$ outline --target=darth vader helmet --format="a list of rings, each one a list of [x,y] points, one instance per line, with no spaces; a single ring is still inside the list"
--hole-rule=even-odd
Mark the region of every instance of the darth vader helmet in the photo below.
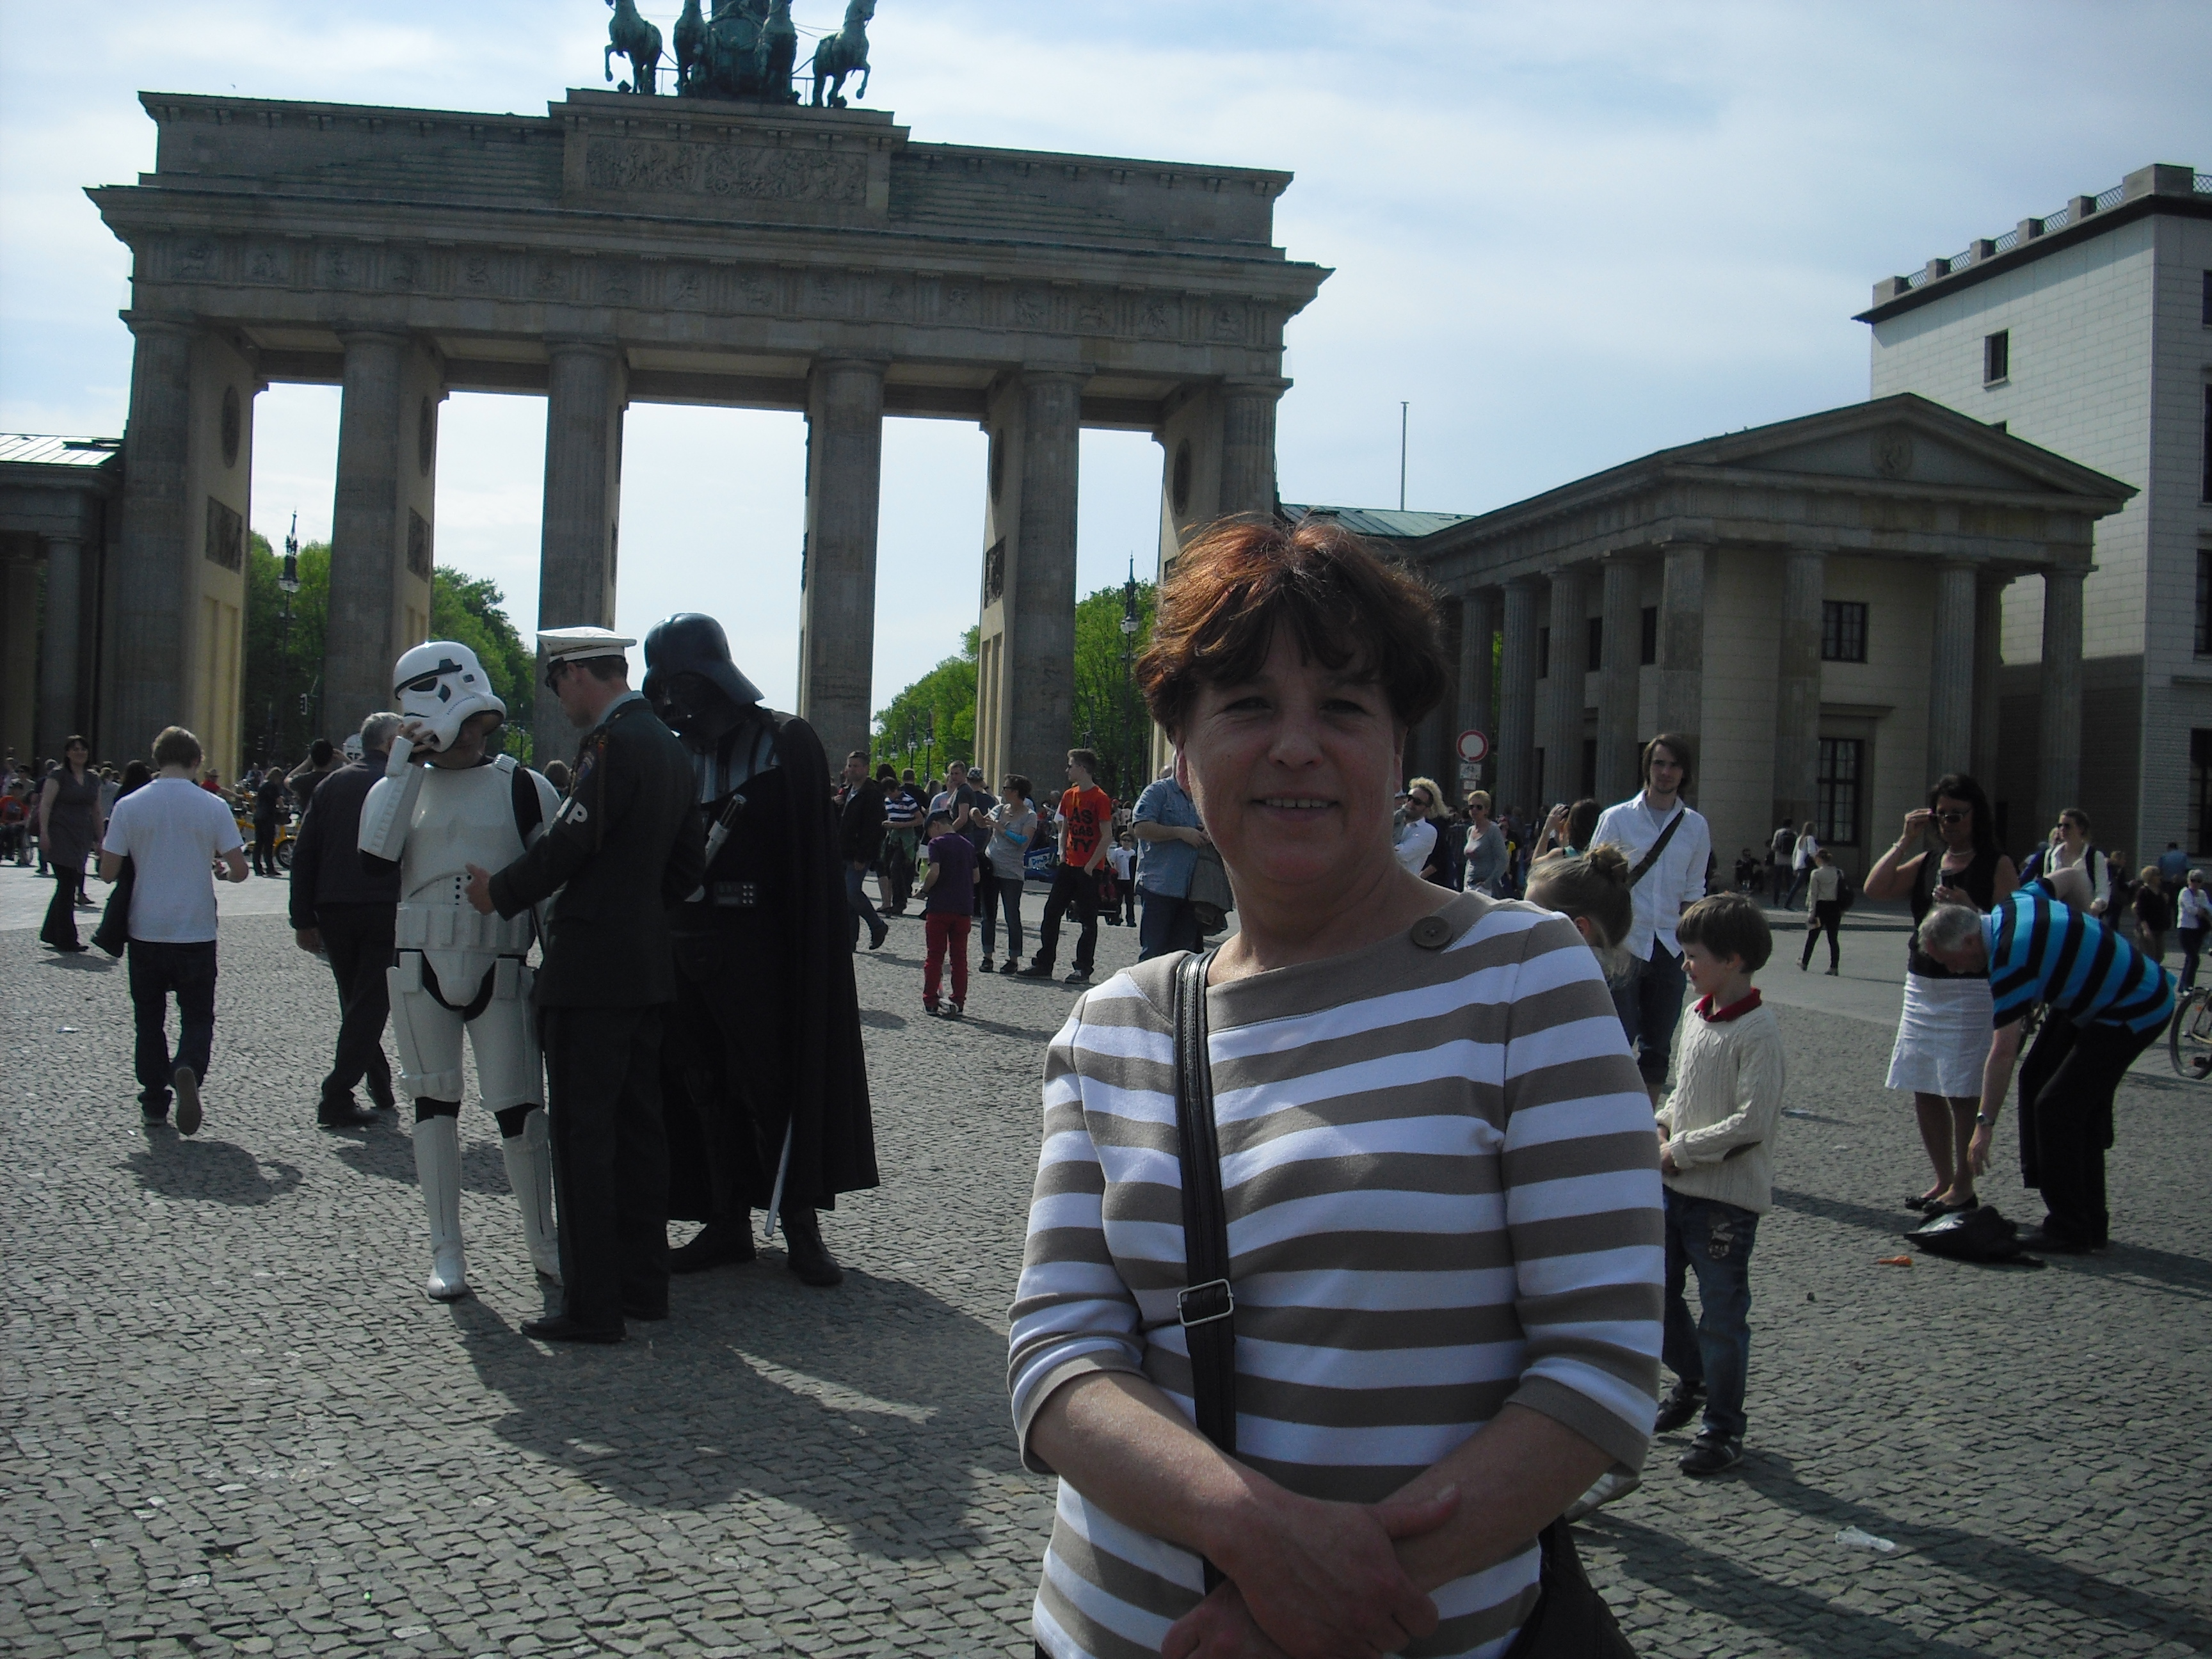
[[[709,615],[678,612],[653,628],[644,639],[647,671],[641,690],[666,724],[680,733],[702,710],[691,709],[677,692],[677,679],[683,675],[696,676],[726,697],[735,711],[762,702],[763,693],[733,665],[723,626]]]
[[[398,712],[406,720],[421,722],[430,729],[423,744],[442,750],[450,748],[459,738],[463,724],[471,716],[489,709],[505,720],[507,712],[475,653],[466,646],[451,641],[430,641],[411,649],[400,658],[394,669],[394,694]]]

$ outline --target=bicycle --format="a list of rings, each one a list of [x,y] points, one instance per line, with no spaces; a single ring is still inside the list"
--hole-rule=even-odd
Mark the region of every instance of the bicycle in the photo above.
[[[2212,1000],[2207,1000],[2212,988],[2200,984],[2182,993],[2168,1027],[2167,1043],[2170,1060],[2176,1073],[2185,1079],[2202,1081],[2212,1075]]]

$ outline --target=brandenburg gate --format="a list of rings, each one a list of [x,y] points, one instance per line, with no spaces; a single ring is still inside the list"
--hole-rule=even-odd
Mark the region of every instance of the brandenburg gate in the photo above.
[[[136,335],[119,558],[104,641],[103,753],[136,752],[171,720],[211,734],[211,761],[235,772],[255,393],[278,380],[341,386],[324,727],[337,735],[389,702],[390,665],[428,628],[440,404],[451,390],[544,394],[547,406],[539,626],[613,623],[624,409],[634,401],[801,410],[809,430],[799,704],[833,756],[867,744],[883,417],[891,415],[977,421],[990,435],[980,590],[979,764],[1053,780],[1070,734],[1079,428],[1144,430],[1163,445],[1162,556],[1188,528],[1223,514],[1272,508],[1284,329],[1329,273],[1273,246],[1272,207],[1291,177],[1281,172],[917,143],[883,112],[574,91],[539,117],[144,94],[159,138],[155,171],[88,195],[134,257],[129,325]],[[566,752],[574,734],[542,689],[534,711],[542,757]],[[697,556],[699,550],[631,547],[631,558]]]

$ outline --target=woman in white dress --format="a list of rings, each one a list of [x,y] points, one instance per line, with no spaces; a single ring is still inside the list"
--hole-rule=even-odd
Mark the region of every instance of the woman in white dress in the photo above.
[[[1929,1190],[1906,1200],[1907,1206],[1933,1216],[1978,1206],[1967,1148],[1972,1138],[1994,1017],[1990,988],[1985,975],[1957,975],[1919,949],[1917,933],[1910,946],[1903,1009],[1887,1076],[1889,1088],[1913,1092],[1917,1119],[1935,1177]],[[1916,926],[1935,903],[1971,903],[1985,914],[2008,898],[2019,884],[2016,866],[1997,848],[1992,814],[1982,787],[1968,775],[1954,774],[1941,778],[1929,793],[1928,807],[1906,814],[1902,835],[1867,873],[1863,890],[1872,900],[1908,896]],[[1938,844],[1930,848],[1924,840],[1932,829]]]

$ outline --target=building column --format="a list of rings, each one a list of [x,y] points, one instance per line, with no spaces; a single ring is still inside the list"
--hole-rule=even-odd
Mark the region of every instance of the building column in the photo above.
[[[837,356],[817,359],[809,375],[806,541],[803,583],[798,712],[816,728],[835,769],[852,750],[867,750],[872,716],[873,632],[880,494],[884,360]]]
[[[623,413],[627,399],[623,362],[617,347],[608,341],[550,341],[540,581],[538,627],[612,626],[615,607]],[[533,747],[536,764],[572,760],[580,733],[562,712],[556,695],[544,683],[541,656],[533,714]]]
[[[1679,732],[1695,740],[1701,737],[1704,664],[1703,646],[1708,548],[1701,544],[1668,544],[1664,550],[1663,581],[1658,631],[1659,692],[1657,711],[1657,730]]]
[[[403,372],[408,337],[400,332],[349,331],[340,336],[344,349],[341,416],[333,509],[328,614],[322,683],[322,735],[333,738],[356,728],[366,714],[389,706],[393,662],[390,623],[393,550],[398,537]]]
[[[188,638],[196,622],[192,561],[200,552],[187,500],[191,427],[192,329],[181,324],[126,317],[135,337],[130,413],[126,428],[123,520],[116,569],[111,684],[101,752],[118,760],[149,753],[154,737],[165,726],[185,720],[190,704]]]
[[[1549,578],[1550,615],[1549,696],[1540,742],[1546,753],[1542,792],[1548,799],[1534,808],[1539,820],[1550,804],[1572,802],[1580,797],[1588,651],[1588,626],[1584,572],[1581,567],[1568,567],[1553,572]]]
[[[1525,813],[1538,810],[1534,805],[1538,626],[1537,611],[1539,577],[1516,577],[1504,585],[1501,634],[1496,806],[1515,805]]]
[[[1088,374],[1079,369],[1024,370],[1019,385],[1022,425],[1015,544],[1006,575],[1006,639],[1001,703],[1006,713],[1007,763],[1046,790],[1061,775],[1066,750],[1074,741],[1073,678],[1081,393]]]
[[[1268,378],[1229,380],[1222,386],[1223,429],[1219,510],[1222,514],[1272,513],[1276,504],[1276,416],[1279,399],[1291,383],[1286,379]]]
[[[0,747],[14,752],[21,763],[27,766],[33,757],[42,755],[34,720],[37,708],[38,613],[38,567],[32,560],[0,558]],[[95,746],[94,758],[100,758],[106,751]]]
[[[79,703],[82,571],[81,543],[73,538],[45,537],[45,599],[39,651],[38,743],[40,753],[58,757],[64,738],[82,729]]]
[[[1928,703],[1926,778],[1929,784],[1943,774],[1966,769],[1972,763],[1975,694],[1977,599],[1976,567],[1961,562],[1948,562],[1938,568],[1936,584],[1933,647]]]
[[[1498,776],[1493,675],[1493,653],[1498,625],[1498,592],[1494,587],[1478,587],[1468,592],[1462,599],[1458,713],[1458,729],[1481,731],[1493,745],[1489,760],[1460,780],[1461,795],[1481,785],[1482,778]]]
[[[1640,563],[1626,554],[1613,553],[1602,561],[1602,657],[1597,743],[1596,797],[1607,805],[1625,799],[1638,789],[1637,738],[1641,647]]]
[[[2060,810],[2078,804],[2081,719],[2083,587],[2086,568],[2046,568],[2043,574],[2044,594],[2040,675],[2041,709],[2039,749],[2039,826],[2054,824]]]
[[[1799,825],[1815,816],[1822,676],[1821,647],[1826,554],[1818,549],[1791,549],[1786,556],[1777,668],[1776,719],[1770,824],[1785,821]]]
[[[2001,697],[2003,592],[2013,578],[2007,574],[1984,574],[1978,584],[1976,598],[1973,731],[1972,750],[1972,774],[1986,792],[1994,795],[2000,754]]]

